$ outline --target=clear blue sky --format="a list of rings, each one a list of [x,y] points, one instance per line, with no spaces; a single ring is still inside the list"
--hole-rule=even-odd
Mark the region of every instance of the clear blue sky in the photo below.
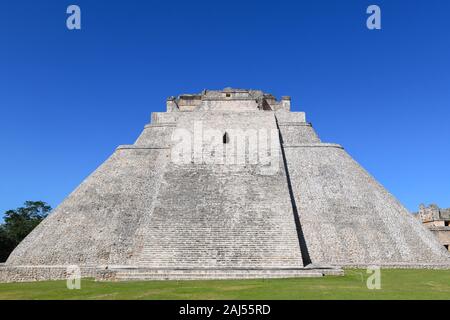
[[[0,212],[19,206],[26,200],[43,200],[55,207],[87,176],[107,158],[119,144],[132,144],[148,121],[152,111],[163,111],[168,96],[230,86],[265,90],[279,96],[292,95],[294,111],[304,110],[323,141],[339,143],[410,210],[416,210],[420,202],[435,203],[450,208],[450,1],[411,1],[401,0],[377,1],[350,0],[328,1],[166,1],[0,0]],[[66,27],[66,7],[77,3],[82,9],[82,31],[69,31]],[[377,3],[382,9],[382,31],[369,31],[366,27],[366,7]]]

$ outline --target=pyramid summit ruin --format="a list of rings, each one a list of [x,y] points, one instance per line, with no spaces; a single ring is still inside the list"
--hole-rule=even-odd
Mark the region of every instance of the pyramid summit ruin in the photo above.
[[[122,145],[36,228],[12,253],[4,266],[0,267],[0,281],[17,281],[64,278],[68,266],[77,265],[84,276],[94,276],[100,279],[181,279],[316,276],[341,273],[336,267],[373,265],[397,267],[450,267],[450,256],[429,231],[416,219],[339,145],[322,142],[302,112],[290,112],[290,97],[279,99],[262,91],[225,88],[217,91],[206,90],[199,94],[172,97],[167,100],[167,112],[153,112],[151,120],[133,145]]]

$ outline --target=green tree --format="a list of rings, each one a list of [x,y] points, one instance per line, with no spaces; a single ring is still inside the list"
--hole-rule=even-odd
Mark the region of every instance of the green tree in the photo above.
[[[13,250],[14,246],[13,242],[9,238],[5,229],[4,225],[0,225],[0,262],[1,262],[5,261],[11,252]]]
[[[9,210],[4,213],[4,223],[0,227],[0,262],[5,261],[14,248],[45,218],[52,209],[47,203],[40,201],[25,201],[24,207],[20,207],[14,210]]]

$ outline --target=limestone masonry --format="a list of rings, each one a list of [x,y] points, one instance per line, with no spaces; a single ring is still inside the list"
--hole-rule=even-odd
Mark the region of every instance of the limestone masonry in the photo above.
[[[258,278],[342,274],[340,266],[376,266],[450,268],[450,255],[434,236],[348,154],[340,145],[322,142],[302,112],[290,112],[291,99],[285,96],[279,101],[273,96],[257,90],[226,89],[168,98],[166,112],[156,112],[134,144],[119,146],[112,156],[93,173],[18,246],[0,269],[0,281],[21,281],[65,278],[68,265],[78,265],[83,276],[93,276],[100,280],[147,279]]]
[[[438,240],[446,249],[446,250],[450,251],[450,208],[446,209],[442,209],[433,204],[428,207],[421,205],[420,210],[415,216],[420,219],[425,226],[436,236]]]

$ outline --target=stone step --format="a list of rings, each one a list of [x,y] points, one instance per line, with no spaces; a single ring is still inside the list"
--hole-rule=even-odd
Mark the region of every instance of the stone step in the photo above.
[[[214,165],[194,163],[180,164],[168,164],[162,178],[162,183],[157,195],[151,217],[142,226],[138,249],[134,254],[131,264],[155,268],[237,268],[241,266],[257,268],[275,268],[279,266],[294,268],[304,267],[285,172],[282,162],[278,162],[274,164],[278,170],[268,175],[262,163],[241,165]],[[265,114],[262,119],[250,121],[254,127],[273,128],[277,127],[274,115]]]
[[[290,269],[286,268],[262,269],[226,269],[222,268],[200,269],[165,269],[138,267],[123,267],[121,268],[112,268],[99,272],[97,276],[97,280],[128,281],[161,280],[209,280],[232,279],[261,279],[280,278],[321,277],[325,275],[333,275],[338,276],[343,275],[343,270],[338,268],[308,268]]]
[[[231,274],[252,274],[256,273],[261,274],[294,273],[293,274],[309,272],[321,272],[321,269],[293,269],[285,268],[287,269],[277,268],[258,269],[246,268],[210,268],[194,269],[188,268],[168,269],[146,268],[126,268],[122,269],[109,269],[109,271],[115,272],[119,274],[123,273],[132,274],[145,274],[149,273],[156,274],[220,274],[224,273]]]
[[[166,274],[153,273],[131,274],[120,274],[116,276],[115,281],[133,281],[156,280],[211,280],[232,279],[236,280],[241,279],[260,279],[281,278],[318,277],[322,277],[324,274],[317,272],[304,272],[306,273],[296,274],[289,273],[283,274],[270,275],[268,274],[253,274],[249,273],[239,274],[225,274],[227,273],[219,274],[216,273],[212,274]]]

